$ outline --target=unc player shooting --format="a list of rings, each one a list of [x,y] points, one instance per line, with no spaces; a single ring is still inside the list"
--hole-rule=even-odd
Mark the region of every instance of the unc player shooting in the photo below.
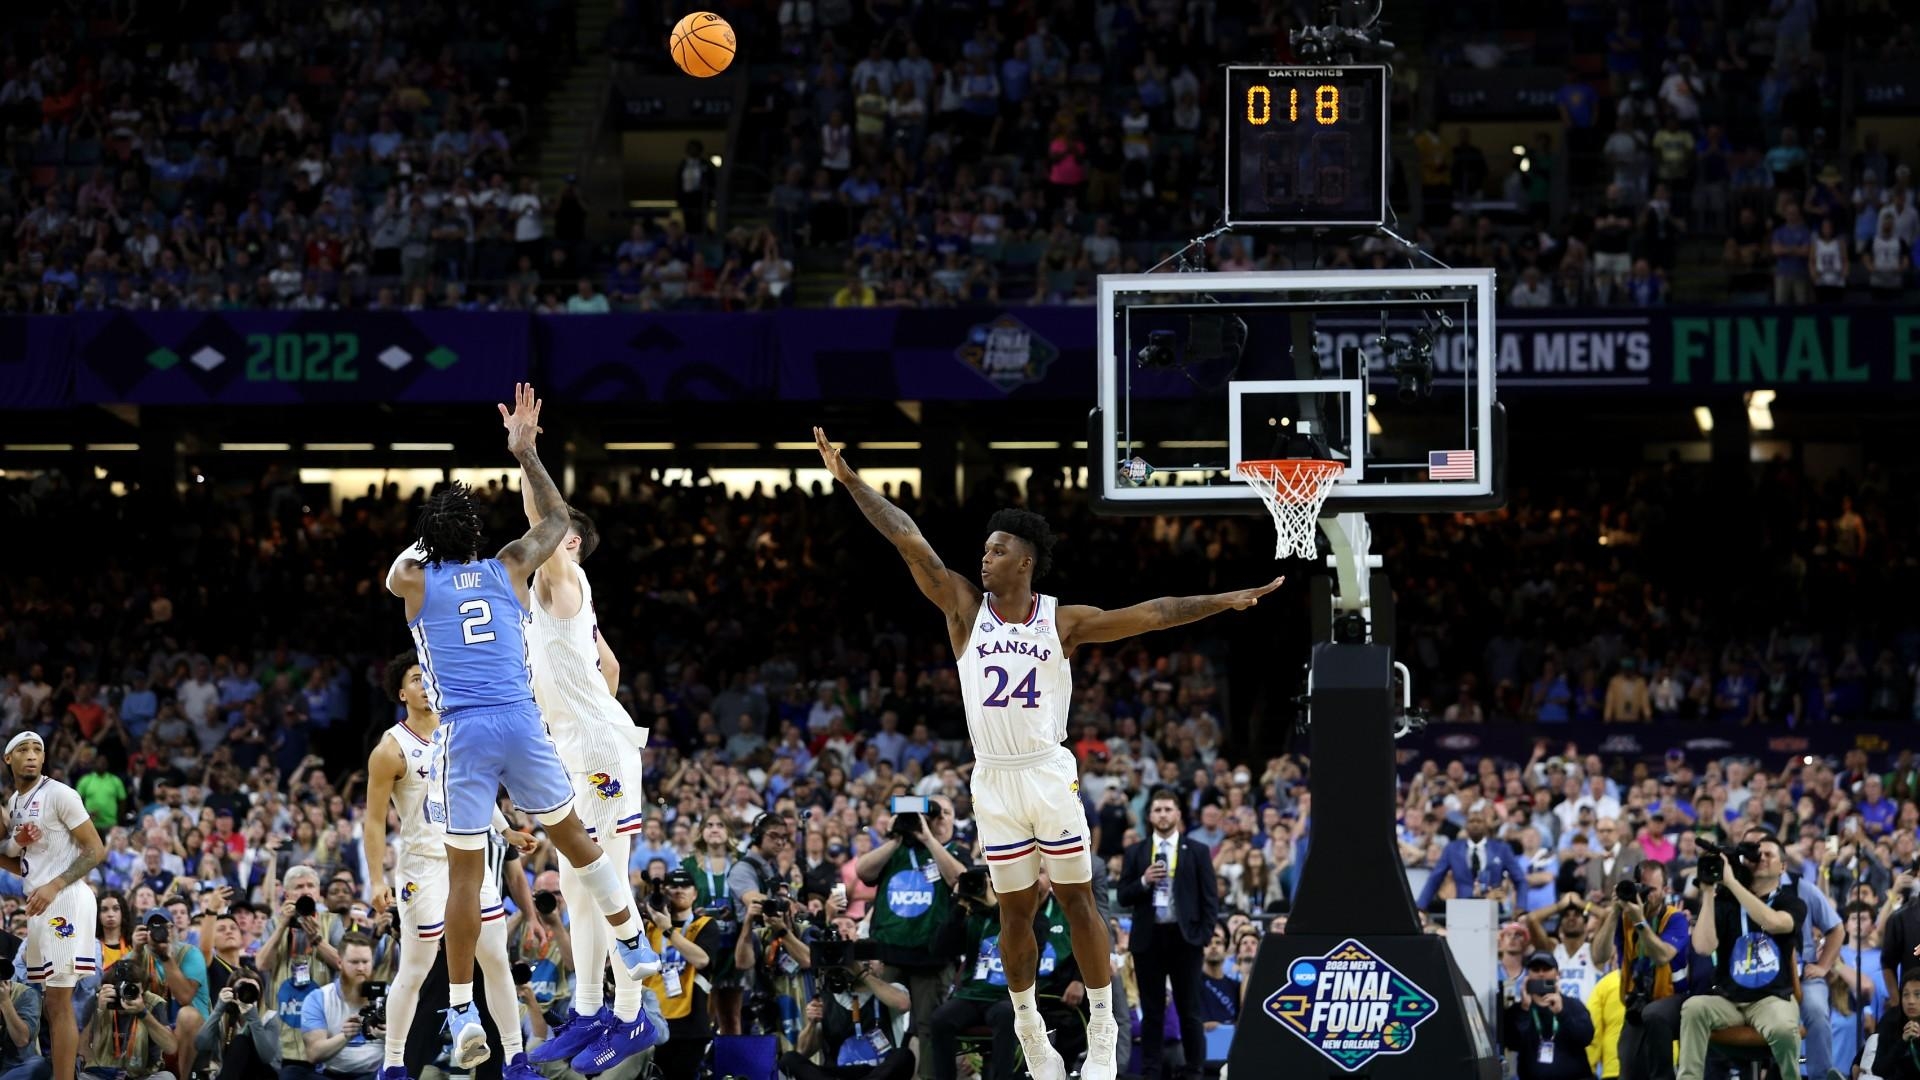
[[[428,817],[426,800],[440,745],[437,735],[439,720],[427,702],[425,679],[414,655],[407,653],[390,660],[383,684],[390,698],[406,708],[406,719],[387,728],[368,760],[367,816],[363,834],[367,863],[369,904],[384,913],[397,898],[392,881],[398,881],[403,943],[398,967],[388,988],[384,1064],[377,1080],[411,1080],[405,1068],[405,1050],[418,1000],[444,936],[449,883],[444,825]],[[481,924],[475,960],[486,976],[486,1004],[499,1032],[505,1061],[502,1080],[539,1080],[524,1053],[506,934],[506,912],[498,890],[504,847],[490,846],[488,864],[481,886]],[[504,816],[495,809],[493,828],[526,854],[536,845],[530,834],[510,830]],[[386,877],[387,834],[385,809],[390,803],[398,820],[393,880]]]
[[[526,637],[529,609],[528,578],[558,550],[568,530],[567,506],[535,450],[541,406],[530,385],[516,383],[514,408],[498,405],[508,439],[542,519],[492,558],[482,558],[483,528],[477,503],[465,485],[453,484],[430,499],[420,515],[417,546],[398,558],[387,580],[389,591],[402,598],[430,704],[441,717],[444,767],[437,770],[427,801],[429,815],[442,815],[447,833],[450,896],[445,919],[450,1005],[447,1016],[457,1065],[469,1069],[488,1057],[485,1032],[472,1008],[472,976],[488,835],[499,789],[504,786],[516,807],[538,820],[564,858],[578,870],[586,899],[609,921],[620,961],[636,977],[657,972],[660,958],[647,946],[624,868],[601,852],[575,810],[572,784],[535,704]],[[637,1053],[643,1038],[620,1040]]]
[[[1114,1080],[1118,1028],[1111,1005],[1110,939],[1092,893],[1086,815],[1079,797],[1076,761],[1064,744],[1072,693],[1068,658],[1079,645],[1119,640],[1192,622],[1226,610],[1245,610],[1283,583],[1279,577],[1263,587],[1213,595],[1160,599],[1113,611],[1086,606],[1063,606],[1032,588],[1049,567],[1054,536],[1042,516],[1016,508],[999,511],[989,520],[978,584],[946,567],[909,516],[861,479],[817,426],[816,443],[827,469],[852,495],[865,517],[899,550],[924,595],[943,611],[958,666],[968,729],[976,760],[971,787],[980,838],[1003,912],[1000,948],[1015,1013],[1015,1029],[1034,1080],[1066,1080],[1066,1064],[1048,1040],[1034,994],[1039,955],[1032,924],[1040,900],[1035,886],[1042,862],[1068,914],[1074,954],[1080,960],[1089,1008],[1088,1052],[1081,1074],[1085,1080]]]

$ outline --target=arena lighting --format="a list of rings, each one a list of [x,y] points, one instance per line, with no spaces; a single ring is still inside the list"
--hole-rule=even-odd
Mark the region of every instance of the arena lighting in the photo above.
[[[888,451],[919,451],[923,448],[919,441],[875,441],[871,442],[859,442],[856,447],[861,450]]]
[[[991,441],[987,444],[989,450],[1056,450],[1062,447],[1062,442],[1045,440],[1027,441],[1016,440],[1014,441]]]
[[[400,452],[417,452],[450,451],[455,449],[454,444],[449,442],[394,442],[389,445],[390,450]]]
[[[671,442],[620,441],[606,442],[604,449],[611,451],[671,451],[675,449],[676,444]]]
[[[1756,431],[1772,431],[1775,425],[1770,407],[1776,396],[1776,391],[1769,389],[1759,389],[1746,394],[1746,403],[1749,426]]]
[[[718,154],[710,155],[709,161],[714,168],[718,169],[723,166],[723,160],[722,156]]]
[[[695,450],[720,451],[753,451],[761,449],[761,444],[756,442],[697,442],[692,445]]]
[[[218,444],[219,450],[223,452],[283,452],[290,451],[293,446],[289,443],[265,442],[223,442]]]
[[[1161,440],[1158,445],[1166,449],[1225,449],[1229,446],[1227,440]]]
[[[312,452],[349,452],[372,451],[377,448],[374,443],[337,443],[322,442],[304,444],[304,450]]]
[[[92,443],[86,444],[85,449],[90,452],[137,452],[141,447],[136,443]]]
[[[1702,436],[1710,435],[1714,427],[1714,422],[1711,410],[1708,406],[1696,406],[1693,410],[1693,415]]]
[[[18,444],[4,444],[0,449],[6,452],[64,452],[73,450],[73,445],[65,443],[22,443]]]
[[[773,444],[776,451],[817,451],[817,444],[810,441],[805,442],[795,441],[778,441]],[[845,449],[844,444],[836,444],[838,448]]]

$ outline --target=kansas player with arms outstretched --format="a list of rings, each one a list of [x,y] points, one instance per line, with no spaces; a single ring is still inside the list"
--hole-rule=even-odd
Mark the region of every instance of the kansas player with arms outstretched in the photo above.
[[[1015,1012],[1015,1029],[1034,1080],[1065,1080],[1065,1062],[1050,1044],[1033,996],[1039,956],[1032,925],[1040,901],[1035,886],[1042,862],[1066,910],[1090,1009],[1084,1080],[1114,1080],[1118,1029],[1111,1003],[1110,939],[1093,897],[1086,815],[1078,794],[1076,763],[1064,744],[1071,697],[1070,653],[1082,644],[1119,640],[1253,606],[1284,579],[1253,589],[1207,596],[1160,599],[1118,610],[1059,605],[1056,598],[1035,593],[1031,583],[1048,569],[1053,536],[1044,518],[1027,510],[1001,510],[989,520],[978,585],[945,566],[910,517],[855,474],[821,429],[813,429],[826,468],[849,490],[865,516],[902,554],[922,592],[943,611],[956,658],[976,764],[970,787],[981,841],[1002,909],[1000,951]]]
[[[441,717],[444,767],[436,770],[427,812],[444,816],[450,870],[445,939],[450,983],[448,1020],[457,1065],[469,1069],[488,1057],[484,1030],[472,1008],[472,979],[486,847],[499,790],[503,785],[516,806],[539,821],[562,856],[578,870],[587,901],[609,920],[620,960],[634,976],[657,972],[660,959],[647,946],[624,868],[605,856],[589,835],[573,805],[573,787],[534,702],[526,634],[529,612],[528,578],[557,551],[568,530],[567,506],[535,450],[541,405],[528,385],[516,384],[514,408],[499,406],[507,437],[542,519],[492,558],[482,558],[483,524],[471,491],[456,483],[432,497],[421,512],[417,545],[398,559],[387,577],[388,589],[403,600],[430,706]],[[650,1044],[652,1032],[641,1025],[632,1038],[619,1040],[629,1056]]]

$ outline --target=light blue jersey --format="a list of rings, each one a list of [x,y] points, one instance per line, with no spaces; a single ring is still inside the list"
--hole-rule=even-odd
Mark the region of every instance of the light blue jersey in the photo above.
[[[462,709],[508,705],[534,700],[525,631],[531,616],[518,597],[503,562],[492,558],[463,563],[424,564],[425,591],[419,614],[409,624],[429,703],[444,718]]]

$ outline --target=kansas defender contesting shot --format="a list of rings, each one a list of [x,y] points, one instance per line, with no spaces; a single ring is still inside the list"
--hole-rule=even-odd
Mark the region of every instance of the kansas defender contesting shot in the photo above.
[[[1053,535],[1044,517],[1026,510],[1002,509],[989,520],[978,585],[946,567],[909,516],[859,477],[818,426],[815,441],[827,469],[851,493],[864,515],[901,553],[923,594],[944,612],[959,671],[968,729],[976,760],[971,789],[981,842],[1003,913],[999,946],[1015,1013],[1015,1029],[1034,1080],[1065,1080],[1066,1064],[1048,1041],[1034,992],[1039,956],[1032,925],[1040,901],[1036,883],[1042,863],[1068,914],[1074,955],[1080,962],[1090,1013],[1084,1080],[1114,1080],[1118,1026],[1111,1010],[1111,940],[1092,895],[1087,819],[1079,794],[1074,756],[1064,746],[1072,691],[1068,658],[1079,645],[1119,640],[1196,621],[1223,611],[1248,609],[1281,584],[1283,577],[1258,588],[1206,596],[1163,598],[1117,610],[1059,605],[1056,598],[1035,593],[1032,585],[1050,566]]]
[[[492,558],[482,558],[483,528],[477,504],[465,485],[454,484],[431,497],[420,515],[418,544],[399,559],[388,578],[389,591],[402,598],[430,704],[441,718],[444,767],[437,769],[426,811],[443,817],[447,833],[449,881],[445,942],[450,983],[448,1019],[457,1066],[470,1069],[488,1057],[484,1030],[472,1006],[472,982],[486,846],[499,789],[504,786],[516,807],[536,818],[565,859],[577,869],[589,905],[608,918],[621,962],[636,976],[657,972],[660,959],[647,946],[624,868],[602,854],[574,809],[573,787],[535,705],[526,639],[530,575],[557,551],[569,530],[566,504],[535,450],[541,405],[529,385],[516,384],[514,407],[498,406],[508,439],[542,519]]]

